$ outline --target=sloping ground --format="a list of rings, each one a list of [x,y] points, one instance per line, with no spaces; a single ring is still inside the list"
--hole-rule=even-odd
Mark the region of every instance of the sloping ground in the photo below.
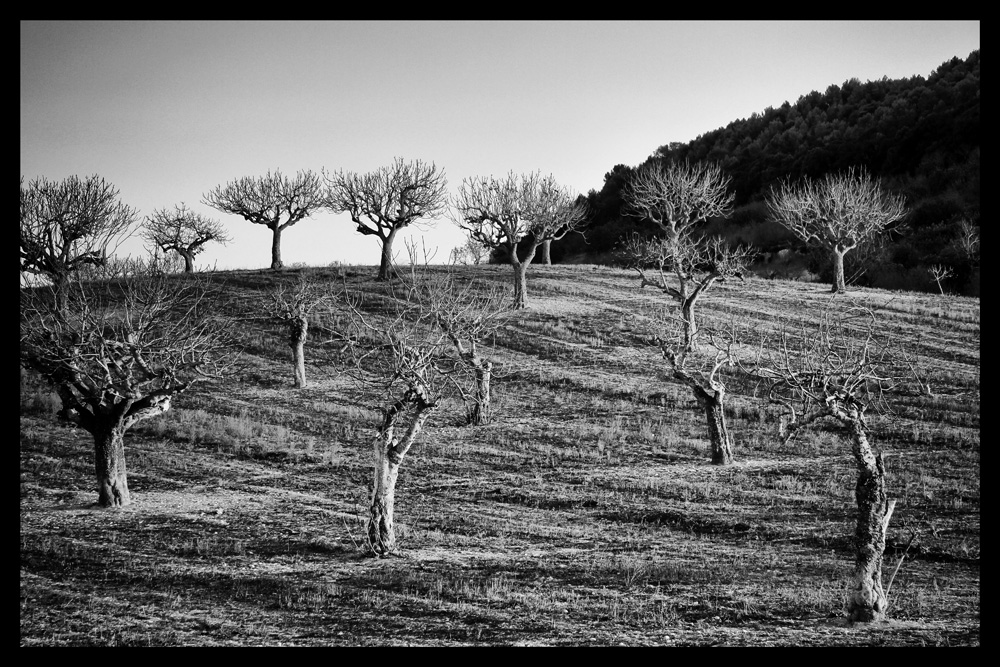
[[[461,406],[453,403],[439,413],[403,465],[395,503],[402,552],[382,561],[366,557],[360,547],[371,468],[369,448],[375,414],[325,349],[307,347],[310,387],[293,390],[287,348],[275,333],[258,333],[238,381],[184,397],[159,422],[149,422],[126,437],[133,505],[113,512],[94,508],[92,445],[84,432],[56,424],[43,392],[22,379],[21,451],[21,645],[855,645],[979,645],[979,301],[871,291],[855,292],[904,338],[933,393],[899,397],[897,414],[874,424],[874,440],[886,449],[891,495],[898,499],[885,566],[887,581],[910,537],[916,535],[892,584],[890,622],[852,627],[841,620],[852,557],[854,473],[847,444],[836,430],[816,430],[786,448],[778,444],[774,411],[734,388],[729,411],[739,462],[723,469],[709,465],[703,420],[689,391],[667,378],[658,352],[642,343],[665,300],[620,270],[586,267],[538,267],[529,273],[530,310],[513,318],[487,348],[498,362],[496,422],[473,428],[461,425]],[[754,280],[715,288],[700,308],[706,323],[724,323],[735,314],[769,326],[785,314],[809,320],[832,298],[820,285]],[[273,276],[258,273],[224,277],[235,303],[264,289]],[[462,270],[503,283],[510,280],[508,267],[469,267]],[[364,268],[346,279],[351,288],[372,289]]]

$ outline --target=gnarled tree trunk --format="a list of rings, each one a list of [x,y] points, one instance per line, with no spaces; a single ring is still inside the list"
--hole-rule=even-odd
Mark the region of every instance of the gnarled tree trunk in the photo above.
[[[289,344],[293,352],[294,374],[294,386],[297,388],[302,388],[306,386],[306,379],[304,359],[304,344],[307,338],[308,326],[308,322],[307,318],[303,316],[289,321]]]
[[[128,486],[123,439],[125,428],[117,421],[113,424],[107,425],[103,424],[94,429],[95,455],[95,469],[99,493],[98,504],[104,507],[122,507],[131,503]]]
[[[376,555],[384,555],[396,550],[396,537],[394,527],[394,509],[395,487],[398,475],[399,463],[394,463],[389,456],[390,445],[380,437],[376,439],[374,451],[375,459],[374,484],[368,523],[368,542],[371,549]]]
[[[885,619],[887,599],[882,587],[882,562],[888,526],[896,501],[887,501],[884,466],[881,453],[875,452],[869,443],[860,420],[851,422],[852,451],[857,464],[858,476],[856,487],[856,499],[858,514],[855,538],[856,558],[853,576],[853,585],[848,604],[848,617],[851,622],[870,622]]]
[[[730,465],[733,461],[732,444],[725,418],[724,407],[724,390],[717,390],[713,393],[703,391],[701,402],[705,410],[710,437],[712,456],[712,463],[716,465]]]
[[[675,360],[670,360],[674,367],[674,377],[686,384],[691,388],[696,398],[705,411],[709,434],[712,459],[712,463],[718,465],[730,465],[734,460],[732,441],[728,431],[724,410],[725,388],[722,382],[712,379],[707,389]]]
[[[698,329],[695,319],[694,311],[697,295],[682,300],[681,306],[683,325],[683,345],[688,351],[693,351],[697,349],[696,340]]]
[[[396,537],[394,527],[394,507],[395,489],[399,468],[405,455],[437,405],[427,398],[425,390],[421,388],[411,388],[393,405],[385,410],[383,422],[374,443],[374,482],[367,529],[369,549],[377,556],[387,555],[396,549]],[[399,419],[408,414],[410,421],[402,438],[396,438],[395,433]]]
[[[480,425],[489,424],[491,417],[491,385],[492,362],[479,358],[479,364],[475,367],[476,393],[475,402],[470,412],[469,420],[471,425]]]

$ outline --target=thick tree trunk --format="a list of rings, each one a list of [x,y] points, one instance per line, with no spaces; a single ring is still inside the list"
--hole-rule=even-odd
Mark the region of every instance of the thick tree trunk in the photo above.
[[[280,226],[276,225],[271,228],[273,233],[272,240],[272,255],[271,270],[280,270],[283,266],[281,258],[280,244],[281,234],[282,230]]]
[[[552,265],[551,256],[551,247],[552,239],[547,240],[542,242],[541,247],[541,264],[548,265]]]
[[[294,384],[296,388],[304,388],[306,385],[306,379],[304,357],[304,344],[307,338],[308,326],[308,321],[304,316],[289,322],[290,331],[289,344],[293,352],[294,374]]]
[[[389,280],[389,275],[392,265],[392,248],[397,230],[393,228],[386,237],[382,239],[382,244],[380,264],[377,280]]]
[[[682,301],[683,337],[683,344],[686,350],[693,351],[696,349],[696,338],[698,330],[694,315],[695,299],[690,297]]]
[[[398,475],[399,465],[392,462],[389,457],[390,445],[381,438],[377,438],[375,445],[375,469],[374,484],[368,524],[368,540],[371,551],[380,557],[396,550],[396,537],[393,524],[395,487]]]
[[[522,262],[516,263],[512,262],[514,269],[514,300],[513,309],[523,309],[527,308],[527,282],[526,277],[528,264]]]
[[[490,386],[491,380],[492,362],[479,359],[478,364],[475,368],[476,388],[476,397],[469,416],[469,422],[473,425],[483,425],[490,422],[491,414],[491,390]]]
[[[712,454],[712,463],[716,465],[730,465],[733,461],[732,444],[725,418],[724,407],[724,393],[716,390],[715,395],[711,395],[706,392],[701,402],[705,408],[710,438]]]
[[[850,426],[852,433],[852,448],[858,469],[858,477],[856,487],[856,501],[858,508],[858,515],[855,539],[856,559],[853,577],[853,586],[848,603],[848,617],[851,622],[870,622],[885,619],[887,600],[882,587],[882,559],[885,547],[886,533],[895,503],[887,501],[884,466],[881,454],[874,451],[868,441],[860,420],[856,420]]]
[[[467,411],[468,422],[473,425],[481,425],[489,423],[491,416],[491,378],[493,363],[489,360],[479,355],[476,350],[476,343],[474,339],[470,340],[468,349],[452,330],[451,326],[445,321],[439,320],[440,325],[451,340],[461,360],[473,370],[476,383],[476,391],[473,404]]]
[[[731,438],[729,434],[724,411],[725,388],[722,383],[714,380],[710,382],[710,389],[704,388],[701,383],[675,360],[670,361],[674,366],[673,376],[690,387],[699,403],[705,411],[709,433],[712,458],[712,463],[718,465],[728,465],[734,462],[734,458]]]
[[[194,268],[193,267],[194,257],[191,253],[185,252],[180,252],[180,253],[184,260],[185,264],[185,273],[189,274],[194,272]]]
[[[98,485],[99,495],[98,504],[104,507],[119,507],[131,504],[127,480],[123,439],[125,429],[119,423],[113,426],[96,428],[94,433],[95,449],[95,469]]]
[[[436,407],[436,403],[427,399],[425,388],[409,389],[395,404],[386,409],[383,422],[374,443],[374,482],[367,529],[369,547],[376,556],[385,556],[396,549],[396,537],[393,524],[395,487],[400,465],[426,421]],[[405,414],[411,418],[405,433],[400,439],[395,434],[398,420]]]
[[[835,247],[832,251],[833,273],[833,280],[831,292],[836,293],[844,292],[846,288],[845,284],[844,269],[844,256],[847,251]]]

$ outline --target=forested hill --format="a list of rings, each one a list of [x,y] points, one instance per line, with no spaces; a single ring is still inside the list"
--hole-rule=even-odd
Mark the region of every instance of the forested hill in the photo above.
[[[766,252],[797,245],[793,238],[768,219],[764,200],[770,188],[784,178],[816,177],[860,164],[880,178],[887,189],[904,195],[910,212],[899,234],[894,234],[877,258],[856,256],[855,263],[876,260],[878,271],[862,271],[857,282],[888,288],[926,289],[933,285],[925,269],[934,264],[948,265],[956,271],[950,289],[972,294],[979,275],[974,258],[963,257],[957,241],[963,227],[968,232],[970,224],[978,231],[980,211],[980,53],[977,49],[964,60],[957,57],[944,63],[927,77],[861,82],[855,79],[801,96],[794,104],[787,102],[703,135],[688,143],[668,143],[656,149],[647,162],[658,160],[713,161],[731,178],[736,210],[727,221],[712,221],[710,229],[738,242],[749,243]],[[554,259],[575,257],[606,258],[621,237],[635,230],[651,231],[647,222],[622,218],[620,191],[632,172],[641,166],[618,165],[606,174],[603,189],[590,191],[591,219],[585,241],[573,237],[552,248]]]

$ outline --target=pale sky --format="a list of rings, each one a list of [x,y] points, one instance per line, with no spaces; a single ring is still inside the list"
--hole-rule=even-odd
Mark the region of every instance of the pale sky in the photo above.
[[[980,47],[980,21],[714,22],[653,21],[491,22],[96,22],[20,22],[20,175],[53,179],[98,174],[118,187],[123,202],[146,214],[182,203],[223,223],[234,240],[228,247],[210,243],[196,261],[197,268],[268,268],[271,231],[201,204],[203,194],[220,184],[277,169],[290,176],[303,169],[367,172],[391,164],[395,157],[433,162],[444,170],[453,194],[464,178],[540,171],[580,193],[602,188],[604,175],[617,164],[638,165],[663,144],[686,141],[757,112],[846,81],[925,76],[952,57],[963,59]],[[378,241],[358,234],[347,215],[321,211],[284,231],[281,256],[285,264],[378,263]],[[396,239],[400,260],[407,258],[402,238],[423,238],[441,262],[464,238],[449,218],[441,218],[428,230],[407,232]],[[125,251],[143,255],[141,240],[127,243]]]

